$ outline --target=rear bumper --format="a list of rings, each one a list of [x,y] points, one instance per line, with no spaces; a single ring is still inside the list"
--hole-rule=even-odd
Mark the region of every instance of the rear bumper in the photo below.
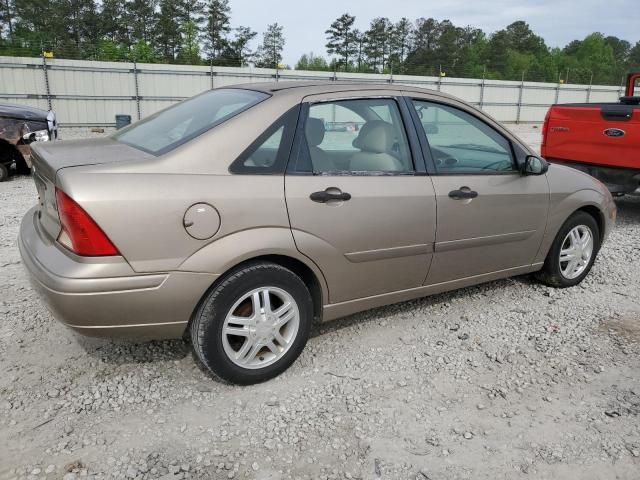
[[[122,257],[82,258],[65,251],[38,228],[37,212],[35,208],[27,213],[22,221],[18,243],[23,262],[29,274],[32,285],[44,300],[56,319],[72,329],[89,336],[128,337],[139,339],[154,339],[177,338],[182,336],[190,318],[200,299],[218,276],[208,274],[185,272],[171,272],[143,275],[137,274]]]

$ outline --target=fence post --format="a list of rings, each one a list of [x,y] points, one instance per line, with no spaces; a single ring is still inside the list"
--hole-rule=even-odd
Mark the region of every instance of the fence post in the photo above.
[[[442,69],[440,64],[438,74],[437,91],[441,91],[442,77]]]
[[[524,84],[525,73],[523,70],[521,83],[520,85],[518,102],[517,109],[516,124],[520,124],[521,113],[522,103]]]
[[[48,74],[48,67],[44,53],[44,49],[42,52],[42,66],[45,85],[46,95],[48,107],[48,110],[52,111],[52,103],[50,87],[49,79]]]
[[[480,96],[479,107],[482,111],[484,104],[484,99],[485,83],[486,69],[486,65],[483,70],[483,75],[481,85]]]
[[[558,104],[559,100],[560,87],[561,83],[561,73],[559,73],[558,82],[556,87],[556,91],[554,104]]]
[[[134,65],[133,71],[134,75],[135,97],[137,113],[137,119],[140,120],[141,118],[140,99],[139,90],[138,73],[137,64],[135,59],[133,63]]]
[[[622,76],[621,83],[619,88],[618,97],[622,97],[624,95],[625,91],[625,76]]]
[[[212,90],[214,89],[213,68],[213,58],[211,58],[210,63],[210,86]]]
[[[590,101],[591,93],[592,89],[593,73],[591,73],[589,85],[587,89],[586,102],[586,103],[590,103]]]

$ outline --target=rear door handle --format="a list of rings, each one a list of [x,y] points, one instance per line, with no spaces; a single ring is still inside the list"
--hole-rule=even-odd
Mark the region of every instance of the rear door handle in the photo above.
[[[448,193],[449,197],[456,200],[470,199],[474,199],[478,196],[478,192],[472,190],[468,187],[461,187],[457,190],[453,190]]]
[[[322,203],[326,203],[330,201],[347,201],[351,199],[351,194],[332,188],[329,188],[323,191],[314,192],[310,194],[310,199],[315,202]]]

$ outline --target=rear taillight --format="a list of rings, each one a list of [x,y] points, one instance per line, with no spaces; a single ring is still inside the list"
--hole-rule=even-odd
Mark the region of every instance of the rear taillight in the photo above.
[[[541,155],[544,157],[545,155],[545,150],[548,132],[549,123],[551,112],[551,111],[552,106],[547,112],[547,113],[545,117],[542,129]]]
[[[56,196],[58,211],[62,229],[58,238],[58,242],[76,254],[82,256],[109,256],[120,255],[117,249],[102,230],[80,205],[61,190],[56,189]]]

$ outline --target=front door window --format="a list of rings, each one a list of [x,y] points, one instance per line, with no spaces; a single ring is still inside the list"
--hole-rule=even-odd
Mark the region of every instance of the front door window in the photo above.
[[[424,101],[414,101],[413,103],[428,141],[431,154],[438,174],[485,174],[511,172],[517,171],[509,141],[482,121],[471,115],[459,109],[443,104]]]

